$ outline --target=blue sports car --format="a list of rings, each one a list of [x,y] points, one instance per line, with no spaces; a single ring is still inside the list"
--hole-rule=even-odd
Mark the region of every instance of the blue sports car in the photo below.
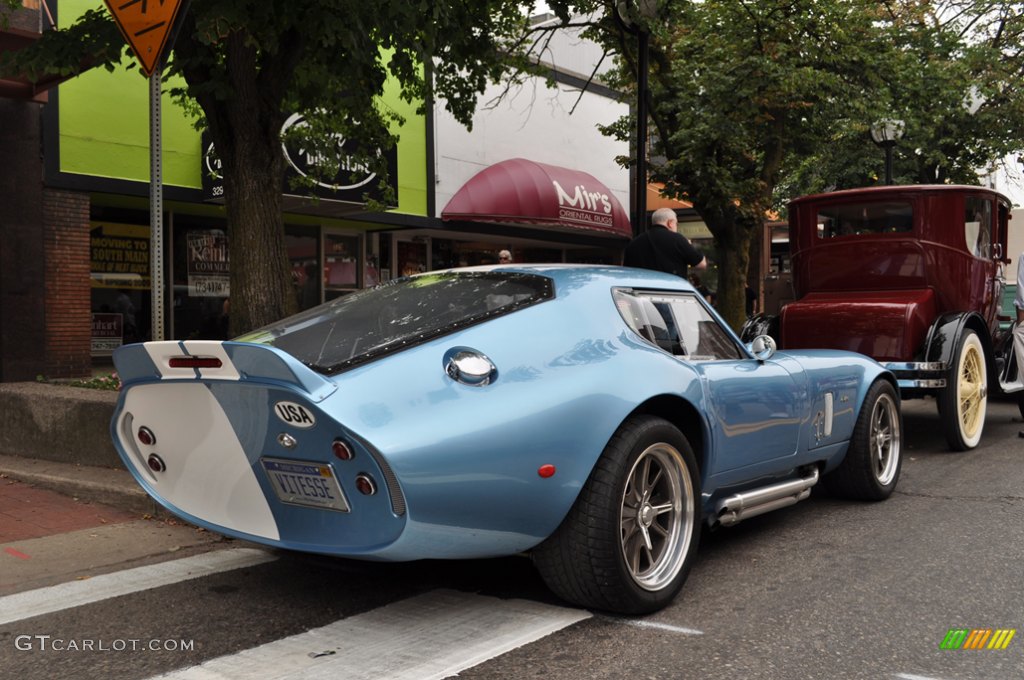
[[[551,590],[574,604],[622,613],[648,613],[668,604],[683,585],[695,556],[702,526],[727,525],[805,499],[819,479],[833,492],[853,499],[880,500],[891,495],[901,469],[901,410],[894,377],[873,360],[855,353],[822,350],[778,353],[767,335],[745,347],[688,282],[676,276],[612,266],[538,265],[455,269],[404,278],[341,298],[231,341],[165,341],[123,346],[113,356],[123,387],[111,428],[114,444],[141,486],[172,513],[216,532],[281,548],[374,560],[487,557],[529,552]]]

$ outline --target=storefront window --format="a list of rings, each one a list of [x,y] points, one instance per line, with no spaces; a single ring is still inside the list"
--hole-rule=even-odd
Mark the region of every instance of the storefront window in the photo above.
[[[151,317],[150,268],[150,231],[148,225],[143,225],[93,221],[90,228],[90,243],[91,259],[90,272],[92,327],[91,354],[95,357],[107,357],[120,345],[149,339]]]
[[[173,338],[178,339],[201,339],[222,340],[228,338],[229,284],[229,263],[228,236],[225,229],[218,226],[204,226],[176,225],[172,246],[173,252]]]
[[[300,311],[319,305],[322,301],[322,281],[320,261],[318,228],[305,226],[285,225],[285,240],[291,271],[293,285]]]
[[[559,248],[550,248],[535,246],[519,246],[501,242],[481,241],[460,241],[434,238],[432,242],[432,269],[436,270],[460,267],[499,264],[499,255],[502,250],[508,250],[512,257],[512,263],[525,264],[572,262],[608,263],[614,256],[612,252],[594,249],[575,251],[581,258],[591,258],[576,260],[563,260],[563,251]]]
[[[414,238],[410,240],[399,239],[397,243],[397,264],[399,268],[398,272],[399,276],[408,276],[428,271],[427,260],[427,241],[423,238]]]
[[[324,235],[324,273],[325,295],[328,300],[353,291],[359,287],[358,279],[360,243],[359,237],[355,235],[328,233]]]

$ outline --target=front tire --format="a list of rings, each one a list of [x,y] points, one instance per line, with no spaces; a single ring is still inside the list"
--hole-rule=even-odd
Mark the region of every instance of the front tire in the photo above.
[[[984,349],[976,332],[965,328],[959,339],[947,384],[938,394],[938,405],[945,436],[951,449],[955,451],[964,451],[977,447],[982,434],[987,408],[988,379]]]
[[[875,382],[869,389],[861,408],[848,450],[841,464],[823,479],[828,490],[839,496],[859,500],[883,500],[889,497],[897,484],[902,464],[902,417],[895,388],[883,378]]]
[[[695,556],[700,532],[700,481],[693,451],[684,435],[667,421],[650,415],[629,418],[612,437],[569,513],[557,530],[532,553],[535,564],[550,589],[564,599],[581,606],[632,615],[654,612],[670,603],[684,584]]]

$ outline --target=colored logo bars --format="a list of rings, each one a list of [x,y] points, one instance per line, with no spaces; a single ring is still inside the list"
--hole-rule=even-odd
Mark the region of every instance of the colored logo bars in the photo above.
[[[949,650],[979,650],[983,649],[994,650],[1006,650],[1016,633],[1016,629],[977,629],[955,628],[948,631],[938,648]]]

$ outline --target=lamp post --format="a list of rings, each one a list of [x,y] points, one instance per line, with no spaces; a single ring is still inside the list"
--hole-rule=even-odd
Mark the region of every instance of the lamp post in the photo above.
[[[893,149],[897,142],[903,135],[905,125],[902,120],[888,119],[883,119],[878,121],[871,126],[871,136],[873,141],[885,150],[885,185],[893,185],[892,160]]]
[[[637,83],[637,95],[636,112],[637,120],[636,159],[634,185],[634,206],[633,225],[634,235],[643,232],[647,226],[646,214],[648,173],[647,163],[648,110],[649,32],[646,21],[657,17],[657,0],[619,0],[616,6],[618,15],[627,30],[636,33],[638,38]],[[636,12],[643,21],[637,23],[630,15],[630,5],[635,7]]]

